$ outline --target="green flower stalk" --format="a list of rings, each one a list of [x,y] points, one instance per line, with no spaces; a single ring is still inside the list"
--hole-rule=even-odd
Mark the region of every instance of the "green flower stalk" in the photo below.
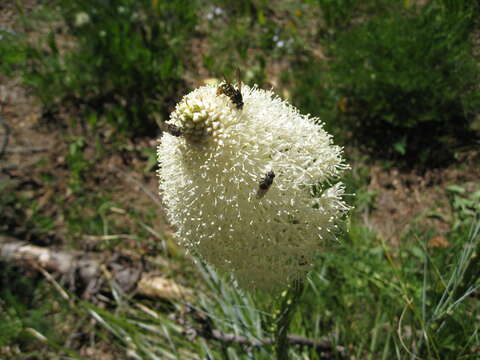
[[[169,219],[176,229],[178,241],[187,249],[222,271],[233,275],[241,287],[248,289],[280,290],[297,280],[302,280],[311,267],[314,258],[327,240],[332,238],[337,221],[350,209],[343,200],[344,186],[338,179],[344,169],[348,168],[342,157],[342,149],[332,143],[331,136],[324,131],[319,119],[300,114],[298,110],[272,93],[255,87],[243,86],[241,90],[232,87],[230,94],[214,86],[208,85],[199,88],[186,95],[177,105],[168,123],[169,129],[175,129],[174,134],[164,133],[158,148],[160,189]]]

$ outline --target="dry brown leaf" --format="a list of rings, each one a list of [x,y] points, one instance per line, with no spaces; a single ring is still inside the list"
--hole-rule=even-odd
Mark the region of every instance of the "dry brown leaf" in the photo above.
[[[450,244],[446,238],[442,236],[436,236],[429,240],[428,245],[429,248],[447,248],[451,245]]]

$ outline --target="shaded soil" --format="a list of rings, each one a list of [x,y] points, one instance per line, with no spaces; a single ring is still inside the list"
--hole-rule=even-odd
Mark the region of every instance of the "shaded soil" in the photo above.
[[[155,149],[156,139],[147,139],[128,140],[121,151],[109,152],[112,146],[107,139],[103,145],[108,153],[99,155],[95,148],[95,143],[84,137],[80,129],[70,129],[66,132],[62,127],[57,128],[51,123],[45,123],[41,117],[41,108],[17,80],[8,80],[0,75],[0,89],[6,89],[7,95],[0,110],[3,121],[9,129],[7,134],[4,129],[0,130],[0,138],[7,139],[8,143],[0,163],[0,180],[8,180],[13,187],[9,187],[11,191],[38,204],[35,211],[42,211],[46,215],[54,217],[61,214],[61,209],[56,209],[57,201],[62,198],[62,206],[67,207],[75,202],[78,194],[73,193],[70,186],[71,181],[72,163],[67,160],[71,152],[67,139],[78,137],[84,139],[85,143],[80,145],[83,158],[89,164],[88,173],[82,177],[82,186],[85,192],[101,194],[106,191],[118,203],[128,204],[134,208],[149,208],[161,202],[157,194],[156,176],[153,170],[146,172],[148,157],[141,151],[146,148]],[[61,236],[64,231],[61,218],[57,218],[54,232]],[[159,208],[159,221],[164,231],[167,227],[163,214]]]
[[[403,172],[395,168],[384,169],[377,165],[370,166],[370,179],[367,190],[375,196],[374,205],[372,211],[365,212],[363,217],[366,225],[376,232],[384,239],[393,244],[398,244],[402,237],[415,227],[425,231],[433,230],[434,234],[443,237],[450,231],[454,218],[451,206],[451,197],[446,188],[451,185],[458,185],[467,189],[466,193],[470,194],[480,189],[480,160],[479,153],[464,154],[462,161],[445,168],[429,170],[422,174],[414,170]]]

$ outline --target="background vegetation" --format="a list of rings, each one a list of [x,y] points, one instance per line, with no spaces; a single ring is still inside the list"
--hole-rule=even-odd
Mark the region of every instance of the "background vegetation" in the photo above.
[[[271,359],[271,345],[257,346],[255,342],[270,337],[273,310],[279,305],[266,294],[245,294],[205,265],[195,264],[176,247],[155,193],[155,140],[159,135],[157,122],[166,120],[179,97],[208,78],[235,79],[235,69],[241,69],[243,83],[272,87],[304,112],[319,116],[345,150],[352,169],[346,180],[354,210],[337,243],[326,245],[312,273],[290,332],[318,342],[316,346],[292,346],[291,359],[349,358],[358,359],[476,359],[480,352],[479,276],[480,272],[479,104],[478,29],[480,11],[476,2],[443,0],[413,1],[363,0],[247,1],[199,0],[189,1],[133,0],[22,1],[3,9],[15,12],[12,28],[0,28],[0,70],[2,82],[13,89],[20,80],[37,115],[29,131],[9,118],[22,109],[2,100],[0,172],[0,234],[54,249],[123,256],[192,290],[188,297],[166,297],[161,301],[120,292],[110,281],[106,291],[90,296],[83,285],[66,276],[53,278],[16,264],[0,262],[0,359],[72,358],[77,359]],[[16,154],[14,145],[36,143],[44,137],[53,143],[49,149]],[[235,341],[223,339],[218,333],[236,335]],[[408,199],[418,197],[414,213]],[[398,222],[393,231],[386,226]]]

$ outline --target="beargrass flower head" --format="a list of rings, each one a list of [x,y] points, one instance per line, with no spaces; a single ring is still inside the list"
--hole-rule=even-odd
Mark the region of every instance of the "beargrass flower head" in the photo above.
[[[221,270],[232,274],[244,289],[280,289],[305,275],[311,267],[314,258],[326,241],[334,237],[333,231],[338,221],[349,209],[343,200],[344,186],[337,179],[347,167],[342,157],[342,149],[334,145],[317,118],[300,114],[298,110],[269,91],[243,85],[240,92],[242,104],[234,101],[234,96],[213,85],[208,85],[199,88],[186,95],[177,105],[168,123],[179,131],[175,134],[163,133],[158,149],[160,189],[169,219],[176,229],[179,242],[190,251]]]

